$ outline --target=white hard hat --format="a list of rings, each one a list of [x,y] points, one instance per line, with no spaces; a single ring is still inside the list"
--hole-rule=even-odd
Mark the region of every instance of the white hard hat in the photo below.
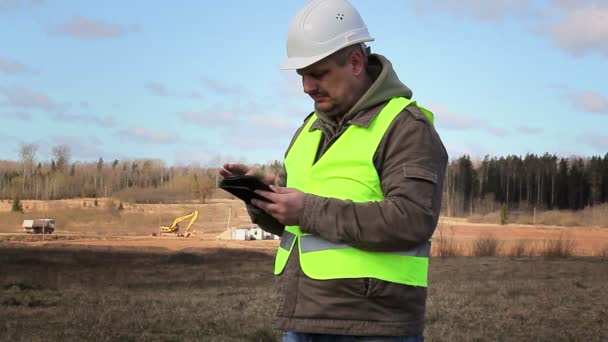
[[[373,41],[363,20],[356,9],[347,0],[316,0],[311,2],[298,12],[292,22],[288,33],[287,44],[287,60],[282,64],[281,69],[300,69],[308,66],[320,60],[345,47],[359,43]]]

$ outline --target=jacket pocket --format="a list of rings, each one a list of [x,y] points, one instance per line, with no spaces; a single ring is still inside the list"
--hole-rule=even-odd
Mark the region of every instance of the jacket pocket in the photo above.
[[[405,178],[425,180],[434,184],[437,184],[438,180],[438,174],[434,171],[425,167],[416,165],[406,165],[403,167],[404,173]]]
[[[433,205],[433,199],[438,181],[438,173],[428,167],[411,164],[407,164],[403,166],[403,173],[405,181],[406,191],[408,198],[414,202],[425,208],[431,209]]]

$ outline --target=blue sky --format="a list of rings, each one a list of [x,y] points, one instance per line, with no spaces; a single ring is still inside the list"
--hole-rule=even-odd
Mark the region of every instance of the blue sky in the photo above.
[[[50,160],[52,146],[68,144],[74,160],[86,161],[145,158],[162,159],[169,165],[191,164],[214,165],[225,161],[262,162],[281,159],[295,129],[312,109],[312,102],[303,92],[296,72],[278,70],[285,57],[285,38],[292,18],[307,1],[122,1],[0,0],[0,142],[0,160],[18,160],[20,144],[38,144],[37,160]],[[541,0],[445,0],[441,1],[353,0],[376,41],[371,43],[372,51],[390,58],[401,80],[410,87],[419,103],[435,111],[437,129],[452,159],[466,153],[476,157],[548,152],[563,156],[604,155],[608,148],[608,1]]]

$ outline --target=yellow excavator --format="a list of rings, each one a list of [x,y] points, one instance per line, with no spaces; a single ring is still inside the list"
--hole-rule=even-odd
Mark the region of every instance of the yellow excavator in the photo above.
[[[191,229],[193,225],[198,218],[198,210],[195,211],[186,215],[182,216],[176,218],[170,226],[160,226],[160,235],[168,235],[184,237],[189,237],[191,234]],[[188,224],[183,233],[178,230],[180,230],[179,223],[189,219],[190,219]]]

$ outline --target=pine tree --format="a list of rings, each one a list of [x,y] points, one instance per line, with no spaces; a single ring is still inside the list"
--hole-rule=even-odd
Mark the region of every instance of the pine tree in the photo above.
[[[507,224],[508,222],[508,215],[507,208],[506,204],[503,204],[500,214],[500,224],[501,226]]]
[[[24,212],[22,204],[19,198],[15,198],[15,200],[13,200],[12,205],[11,211],[14,212],[19,212],[23,213]]]

